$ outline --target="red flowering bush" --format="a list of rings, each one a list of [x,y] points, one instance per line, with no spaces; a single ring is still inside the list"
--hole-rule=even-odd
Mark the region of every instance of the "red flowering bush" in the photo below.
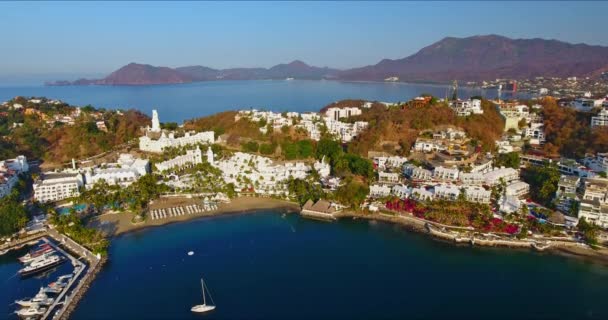
[[[387,209],[397,211],[412,213],[417,216],[424,217],[424,209],[418,205],[416,201],[409,199],[402,200],[398,198],[394,198],[394,199],[387,201],[385,205]]]

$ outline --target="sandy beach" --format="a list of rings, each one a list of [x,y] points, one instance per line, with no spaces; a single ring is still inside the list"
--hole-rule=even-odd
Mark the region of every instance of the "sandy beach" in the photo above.
[[[299,212],[299,207],[297,203],[270,198],[244,197],[232,199],[230,203],[219,204],[217,210],[203,212],[187,215],[169,217],[165,219],[161,219],[153,220],[148,217],[145,221],[138,223],[132,223],[134,214],[129,212],[117,213],[107,213],[92,219],[89,223],[90,226],[98,228],[104,231],[109,236],[114,236],[128,232],[145,228],[164,225],[177,222],[190,220],[207,216],[216,216],[230,214],[239,214],[264,209],[283,209],[290,212]],[[155,201],[150,206],[151,209],[157,209],[181,206],[200,203],[200,199],[191,198],[163,198]]]

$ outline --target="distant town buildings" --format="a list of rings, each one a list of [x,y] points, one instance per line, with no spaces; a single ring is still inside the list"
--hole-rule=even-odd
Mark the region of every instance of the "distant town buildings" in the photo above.
[[[461,100],[451,101],[449,105],[455,111],[458,116],[469,116],[473,114],[483,114],[483,110],[481,107],[481,100],[477,99],[472,99],[470,100]]]
[[[519,124],[522,119],[527,119],[530,115],[528,106],[520,104],[514,103],[507,103],[501,102],[496,105],[499,109],[500,113],[504,120],[505,124],[504,131],[515,130],[513,131],[519,132]]]
[[[326,118],[327,117],[330,118],[336,121],[338,121],[343,118],[349,118],[349,117],[358,115],[362,114],[362,110],[356,107],[347,107],[343,108],[331,107],[326,110],[324,114]]]
[[[594,108],[601,107],[603,102],[604,102],[604,99],[599,99],[581,98],[577,98],[572,101],[571,106],[572,107],[578,111],[583,112],[588,112],[592,110]]]

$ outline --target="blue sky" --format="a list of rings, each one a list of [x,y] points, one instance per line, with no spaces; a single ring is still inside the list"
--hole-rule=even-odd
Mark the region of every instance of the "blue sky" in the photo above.
[[[608,3],[604,2],[309,2],[268,2],[262,3],[240,2],[184,2],[88,3],[66,2],[43,3],[0,2],[0,75],[73,74],[105,74],[131,62],[168,66],[203,65],[216,68],[261,66],[266,67],[300,58],[311,65],[345,68],[373,64],[384,58],[402,58],[446,36],[461,37],[482,34],[497,34],[518,38],[551,38],[577,43],[608,45],[608,33],[605,21]]]

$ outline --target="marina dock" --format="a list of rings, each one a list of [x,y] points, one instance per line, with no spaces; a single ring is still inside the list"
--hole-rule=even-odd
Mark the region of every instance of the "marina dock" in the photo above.
[[[107,259],[96,255],[67,236],[59,233],[55,230],[51,229],[16,241],[2,249],[8,250],[25,245],[34,241],[42,241],[47,243],[60,253],[67,258],[74,267],[73,277],[69,281],[65,288],[58,294],[53,302],[40,319],[68,319],[71,313],[85,293]]]

